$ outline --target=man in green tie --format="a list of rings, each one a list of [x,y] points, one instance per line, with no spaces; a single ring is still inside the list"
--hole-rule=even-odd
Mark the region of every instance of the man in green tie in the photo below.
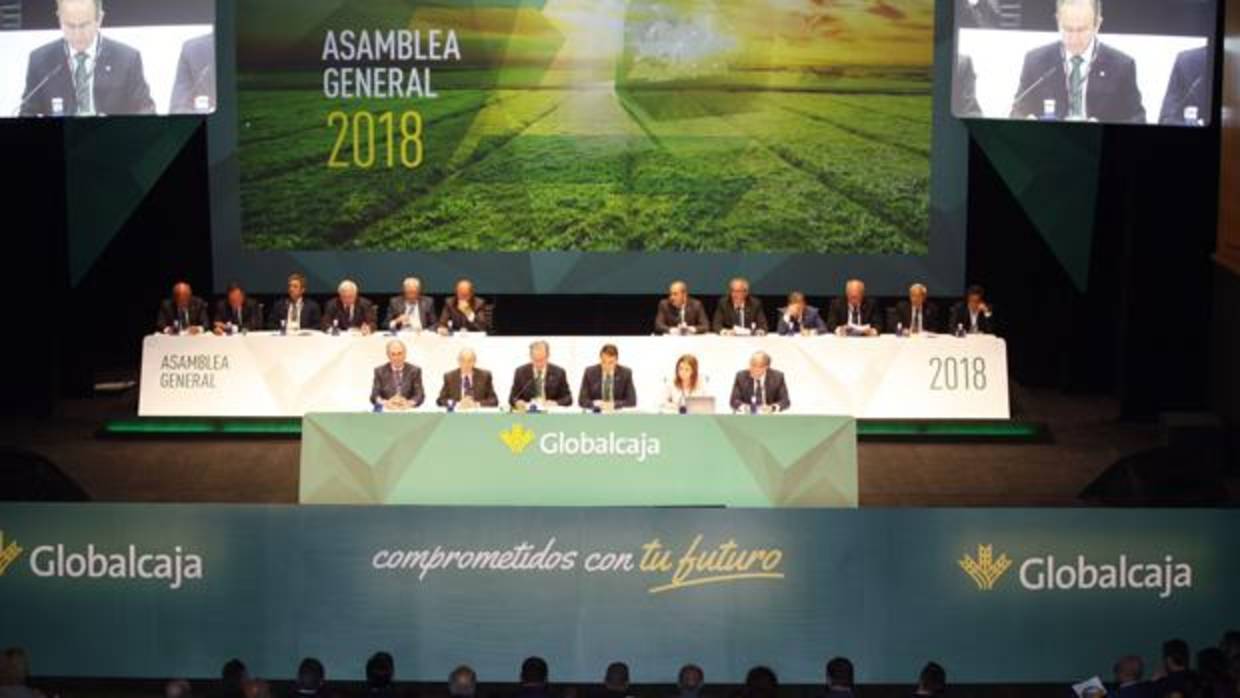
[[[1056,0],[1056,18],[1060,39],[1050,44],[1033,49],[1026,54],[1011,112],[1011,118],[1026,118],[1124,123],[1146,123],[1145,111],[1137,82],[1135,61],[1131,57],[1101,41],[1098,34],[1103,22],[1102,0]]]
[[[571,406],[572,398],[566,370],[549,362],[550,349],[547,341],[539,340],[531,343],[529,351],[530,362],[519,367],[515,370],[508,403],[515,409],[523,411],[535,406],[541,409],[550,405]]]
[[[599,363],[589,367],[584,372],[579,392],[578,405],[583,408],[604,411],[636,407],[637,399],[631,370],[618,364],[618,348],[612,344],[606,344],[600,350]]]
[[[35,49],[30,55],[20,112],[24,116],[87,116],[125,114],[152,114],[155,110],[144,74],[141,53],[134,48],[103,36],[100,31],[104,17],[103,0],[56,0],[57,16],[62,33],[61,38]]]

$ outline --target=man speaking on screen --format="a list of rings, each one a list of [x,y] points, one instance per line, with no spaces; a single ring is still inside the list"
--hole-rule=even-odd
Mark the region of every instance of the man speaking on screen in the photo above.
[[[1135,62],[1130,56],[1101,42],[1097,36],[1102,23],[1102,0],[1058,0],[1055,11],[1061,40],[1029,51],[1025,56],[1018,89],[1012,105],[1011,117],[1125,123],[1146,123],[1145,113],[1137,83]]]
[[[100,31],[104,15],[103,0],[57,0],[57,14],[64,37],[36,49],[30,55],[20,112],[24,116],[89,116],[119,114],[151,114],[155,111],[144,73],[141,55],[136,49],[103,36]]]

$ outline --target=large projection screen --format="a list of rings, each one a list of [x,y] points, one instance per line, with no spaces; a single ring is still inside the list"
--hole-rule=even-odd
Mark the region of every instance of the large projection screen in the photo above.
[[[861,276],[876,294],[901,294],[913,280],[927,283],[936,294],[958,293],[964,284],[965,131],[950,113],[950,77],[951,9],[927,0],[848,2],[828,9],[812,0],[439,0],[349,0],[247,3],[220,0],[221,34],[237,41],[221,51],[222,89],[237,88],[209,120],[215,283],[242,282],[256,292],[278,292],[291,270],[308,274],[312,291],[326,291],[346,275],[371,289],[395,289],[404,275],[417,274],[431,293],[444,292],[460,277],[472,277],[481,293],[661,293],[677,277],[706,294],[737,273],[750,277],[756,292],[838,293],[847,277]]]

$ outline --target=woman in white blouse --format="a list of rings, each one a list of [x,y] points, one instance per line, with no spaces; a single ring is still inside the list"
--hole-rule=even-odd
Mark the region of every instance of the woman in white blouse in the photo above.
[[[691,354],[685,354],[677,360],[674,380],[666,384],[665,396],[660,411],[669,412],[679,412],[687,403],[689,398],[707,396],[706,382],[699,374],[697,358]]]

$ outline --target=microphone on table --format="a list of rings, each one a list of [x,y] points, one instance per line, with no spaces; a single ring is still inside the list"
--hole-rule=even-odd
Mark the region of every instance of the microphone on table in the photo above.
[[[1013,106],[1018,105],[1026,97],[1050,77],[1062,68],[1058,65],[1054,65],[1041,76],[1018,94],[1013,100]]]
[[[47,74],[41,81],[22,98],[13,113],[14,116],[18,115],[29,100],[35,96],[51,79],[57,75],[64,69],[65,63],[58,61],[54,69]]]

